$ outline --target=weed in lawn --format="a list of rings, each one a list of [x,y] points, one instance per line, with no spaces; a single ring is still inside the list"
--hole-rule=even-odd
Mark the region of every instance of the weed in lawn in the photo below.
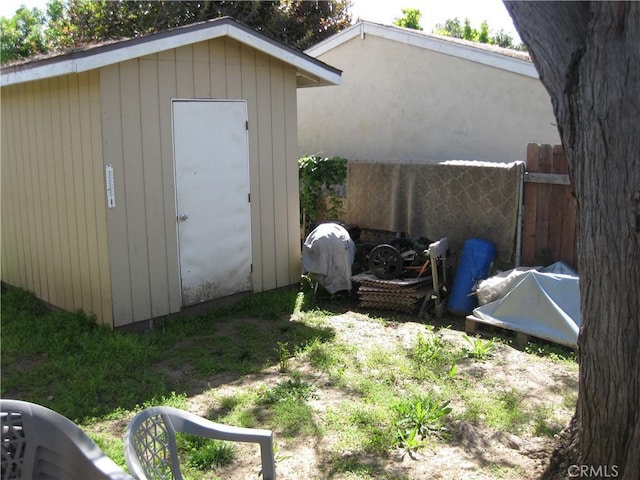
[[[410,356],[414,362],[414,377],[419,380],[429,379],[434,380],[439,380],[446,377],[451,378],[458,372],[456,367],[457,357],[452,345],[444,339],[441,332],[433,332],[433,329],[427,329],[426,333],[419,332],[417,336],[415,344],[410,352]]]
[[[270,405],[285,401],[294,401],[303,402],[313,398],[315,389],[313,386],[301,380],[299,376],[294,376],[294,378],[279,383],[274,387],[264,390],[259,396],[259,403]]]
[[[373,478],[376,472],[373,466],[365,463],[361,460],[355,457],[349,456],[342,456],[332,459],[332,466],[329,476],[332,477],[340,473],[349,475],[347,478],[353,479],[362,478],[368,479]]]
[[[410,361],[407,357],[405,351],[398,347],[390,348],[375,345],[367,349],[356,350],[343,364],[344,368],[337,369],[341,374],[337,386],[351,391],[361,396],[369,402],[379,405],[389,403],[396,395],[395,390],[403,387],[404,378],[411,370],[412,366]]]
[[[464,391],[465,411],[459,418],[477,425],[486,425],[493,428],[513,433],[519,433],[528,424],[531,417],[522,404],[523,398],[523,394],[513,389],[506,391],[501,391],[484,393],[471,390]]]
[[[410,363],[406,356],[405,352],[398,348],[391,348],[375,345],[366,350],[365,358],[363,364],[364,368],[363,371],[367,377],[375,377],[377,382],[382,383],[388,386],[398,385],[406,374],[411,371]]]
[[[477,337],[471,338],[465,334],[463,334],[463,338],[470,347],[463,347],[463,353],[466,357],[478,360],[485,360],[489,358],[493,355],[495,348],[495,342],[493,338],[489,340],[484,340]]]
[[[167,395],[162,395],[158,397],[153,397],[152,399],[145,401],[142,405],[143,408],[147,408],[157,406],[167,406],[180,409],[185,409],[187,401],[187,397],[184,393],[179,394],[175,392],[171,392]]]
[[[428,437],[433,436],[440,438],[448,438],[447,430],[444,425],[444,420],[452,411],[448,400],[442,400],[432,393],[405,399],[393,406],[397,416],[396,426],[398,431],[398,440],[405,453],[410,453],[424,444]]]
[[[534,409],[532,417],[533,429],[533,434],[540,437],[547,437],[552,438],[562,430],[564,426],[560,422],[555,419],[553,408],[547,405],[543,405]]]
[[[546,344],[534,343],[532,342],[527,346],[525,351],[530,354],[540,357],[544,357],[548,358],[555,363],[566,363],[573,364],[577,363],[577,354],[572,350],[566,347],[554,344]]]
[[[278,355],[279,363],[279,371],[282,373],[287,372],[289,368],[289,361],[292,356],[288,346],[288,342],[283,342],[277,341],[277,346],[276,350]]]
[[[290,288],[284,288],[250,295],[239,302],[231,306],[216,312],[216,316],[220,317],[235,316],[245,316],[269,320],[279,319],[285,314],[289,315],[293,314],[298,303],[298,290]]]
[[[247,428],[254,428],[262,424],[261,419],[263,414],[255,409],[251,408],[252,409],[238,409],[226,416],[223,423],[234,425]]]
[[[228,412],[243,404],[247,401],[246,397],[247,397],[246,393],[239,393],[232,395],[227,395],[220,398],[218,402],[221,410]]]
[[[256,329],[256,323],[245,319],[236,325],[225,325],[225,329],[235,329],[235,334],[226,335],[200,334],[178,343],[172,350],[169,361],[171,366],[177,368],[185,364],[191,367],[193,376],[203,378],[218,372],[229,372],[241,375],[258,372],[270,364],[277,363],[284,372],[289,368],[289,360],[293,354],[314,341],[327,341],[333,337],[332,329],[324,327],[311,327],[300,321],[262,322]],[[221,329],[223,321],[218,321]],[[224,323],[233,321],[225,319]]]
[[[256,405],[253,409],[254,414],[262,418],[271,425],[273,429],[280,430],[287,437],[292,437],[298,435],[314,435],[318,430],[314,420],[313,410],[306,402],[315,396],[315,388],[302,380],[299,375],[293,375],[293,378],[279,383],[274,387],[262,390],[258,393]]]
[[[195,435],[180,433],[176,433],[176,443],[179,454],[183,459],[183,463],[193,468],[201,471],[210,470],[214,470],[231,464],[236,457],[236,448],[234,444],[230,442],[209,439]]]
[[[491,473],[491,478],[496,479],[504,479],[502,478],[511,479],[515,478],[517,479],[528,478],[527,472],[521,467],[517,465],[510,466],[497,464],[492,464],[487,467],[487,470]]]
[[[335,366],[347,364],[349,356],[354,354],[355,347],[346,345],[333,343],[329,344],[318,339],[315,339],[307,345],[304,352],[311,366],[323,372],[329,373]]]
[[[327,423],[334,432],[338,432],[340,439],[335,447],[336,450],[349,451],[359,451],[381,455],[387,453],[395,446],[396,440],[393,429],[393,413],[386,404],[350,402],[343,402],[338,409],[332,409],[327,412],[329,420]]]
[[[265,419],[271,426],[274,430],[282,432],[283,437],[292,438],[302,436],[312,436],[316,435],[320,432],[320,428],[315,422],[313,409],[305,402],[300,402],[294,399],[286,399],[270,406]]]
[[[103,452],[108,457],[121,466],[125,464],[124,451],[124,442],[122,438],[115,438],[95,433],[89,433],[90,438],[94,441]]]
[[[573,392],[569,392],[564,395],[563,394],[561,405],[565,408],[569,410],[574,410],[576,406],[578,396],[577,393]]]

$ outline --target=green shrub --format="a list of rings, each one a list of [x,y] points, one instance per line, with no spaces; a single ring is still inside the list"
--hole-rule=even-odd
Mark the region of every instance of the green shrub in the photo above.
[[[324,158],[317,155],[303,156],[298,159],[300,191],[300,217],[303,235],[306,236],[319,219],[319,204],[321,197],[336,185],[341,185],[345,182],[347,174],[347,160],[340,157]],[[327,213],[329,217],[336,218],[342,207],[342,201],[335,195],[329,194],[329,205]]]

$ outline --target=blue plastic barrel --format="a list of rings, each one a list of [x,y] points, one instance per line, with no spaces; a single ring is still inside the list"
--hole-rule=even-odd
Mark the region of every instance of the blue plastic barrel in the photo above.
[[[457,269],[452,289],[449,296],[448,303],[448,308],[450,312],[456,315],[465,316],[471,313],[478,304],[476,295],[470,295],[474,289],[475,284],[480,280],[486,278],[488,274],[496,253],[495,247],[492,243],[482,239],[469,239],[464,244],[460,262]]]

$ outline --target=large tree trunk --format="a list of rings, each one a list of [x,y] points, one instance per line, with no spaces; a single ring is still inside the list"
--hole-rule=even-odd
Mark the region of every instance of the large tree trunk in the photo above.
[[[640,2],[554,2],[504,1],[551,97],[563,144],[566,152],[578,202],[578,265],[580,280],[582,323],[579,339],[579,394],[575,416],[552,460],[545,478],[609,478],[640,479],[640,25]]]

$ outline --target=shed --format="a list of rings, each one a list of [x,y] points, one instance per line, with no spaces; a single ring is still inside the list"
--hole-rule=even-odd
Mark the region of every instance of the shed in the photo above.
[[[365,21],[361,21],[305,51],[310,55],[343,70],[343,84],[337,88],[298,91],[299,139],[300,155],[321,153],[329,157],[338,155],[353,160],[392,162],[463,159],[497,162],[510,162],[524,159],[528,142],[558,144],[559,138],[550,99],[527,53]]]
[[[297,150],[297,88],[340,84],[342,72],[225,17],[138,38],[114,42],[1,69],[1,121],[2,281],[34,292],[43,301],[68,311],[79,309],[94,314],[100,323],[118,327],[179,312],[183,307],[245,291],[263,291],[299,282],[301,268]]]

